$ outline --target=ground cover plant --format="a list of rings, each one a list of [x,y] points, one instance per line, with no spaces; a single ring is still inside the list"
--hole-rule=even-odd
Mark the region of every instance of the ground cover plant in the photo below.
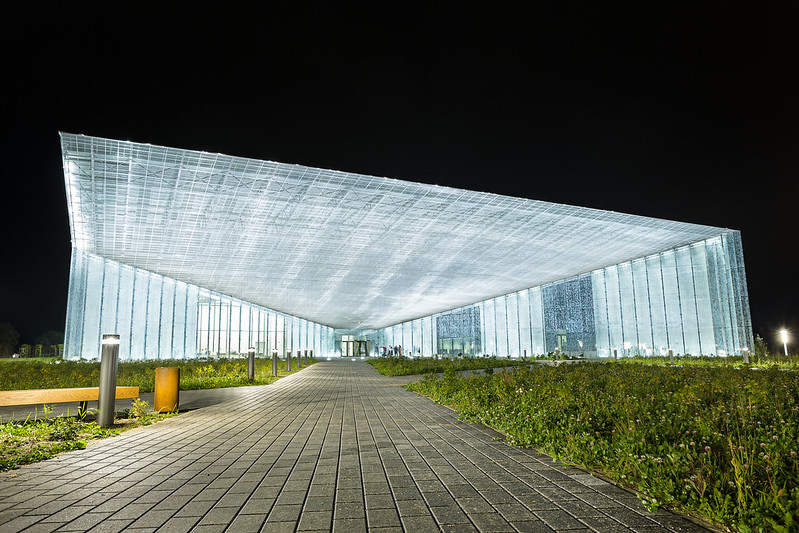
[[[667,356],[638,356],[626,358],[620,358],[617,362],[632,363],[667,364],[697,366],[710,366],[714,367],[723,366],[736,367],[749,366],[755,368],[777,368],[799,370],[799,356],[786,356],[779,354],[750,355],[749,363],[745,363],[743,356],[729,356],[725,357],[711,356],[693,356],[689,354],[680,356],[674,356],[673,361]]]
[[[122,431],[159,421],[175,415],[171,413],[155,413],[151,411],[148,404],[140,400],[136,400],[130,409],[110,428],[102,428],[94,421],[85,420],[75,417],[67,417],[47,418],[49,411],[46,405],[44,411],[45,417],[21,422],[0,423],[0,471],[10,470],[26,464],[48,459],[61,452],[85,448],[88,441],[117,435]]]
[[[455,408],[463,420],[485,424],[505,433],[510,444],[535,447],[556,457],[593,470],[640,493],[643,501],[651,510],[661,506],[679,508],[741,531],[798,531],[799,522],[799,373],[771,368],[755,369],[724,366],[676,366],[582,362],[563,365],[538,365],[489,374],[462,376],[451,370],[441,376],[430,374],[406,387]]]
[[[159,367],[180,367],[180,390],[189,390],[268,384],[288,374],[285,360],[279,361],[278,377],[272,377],[271,368],[271,358],[267,359],[256,358],[254,383],[248,380],[248,363],[246,358],[221,358],[213,359],[140,361],[118,362],[117,385],[138,386],[141,392],[153,392],[155,369]],[[47,360],[5,359],[0,361],[0,390],[21,390],[76,387],[95,387],[99,385],[100,362],[75,361],[55,359]],[[291,365],[296,372],[296,358]],[[308,364],[313,362],[309,357]]]
[[[520,358],[516,359],[493,357],[470,357],[428,357],[420,358],[398,357],[384,357],[370,359],[366,361],[373,366],[382,374],[388,376],[421,375],[429,373],[442,373],[448,371],[457,371],[491,369],[530,364],[537,360],[547,360],[547,356],[536,358]]]

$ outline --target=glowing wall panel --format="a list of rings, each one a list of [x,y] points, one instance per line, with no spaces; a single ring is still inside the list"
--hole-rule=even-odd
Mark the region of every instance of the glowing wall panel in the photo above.
[[[332,354],[334,330],[296,317],[292,317],[159,275],[73,249],[65,341],[65,357],[69,359],[95,359],[99,357],[101,334],[118,333],[120,337],[120,360],[149,360],[242,355],[253,345],[259,355],[269,355],[274,347],[283,356],[287,343],[294,350],[314,349],[314,355],[325,356]]]
[[[729,232],[720,236],[529,289],[490,299],[443,313],[432,315],[431,341],[436,353],[447,355],[466,354],[515,357],[553,352],[557,349],[566,354],[600,358],[637,356],[666,355],[671,351],[676,355],[715,355],[740,354],[752,347],[752,335],[740,239],[738,232]],[[410,327],[407,322],[378,331],[378,337],[385,338],[388,332]],[[402,342],[410,342],[409,337],[402,337]]]

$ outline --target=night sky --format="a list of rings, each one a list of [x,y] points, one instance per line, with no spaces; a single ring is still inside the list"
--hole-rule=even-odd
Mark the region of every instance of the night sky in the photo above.
[[[708,3],[609,6],[602,2],[506,2],[468,12],[455,2],[417,9],[376,5],[359,9],[302,6],[240,10],[213,8],[203,1],[184,8],[158,2],[47,5],[33,4],[6,18],[2,32],[3,80],[0,300],[0,322],[12,322],[27,343],[46,330],[63,330],[69,270],[70,240],[58,131],[62,131],[404,179],[742,230],[753,328],[777,349],[776,330],[787,325],[799,344],[799,301],[797,221],[799,154],[798,2]]]

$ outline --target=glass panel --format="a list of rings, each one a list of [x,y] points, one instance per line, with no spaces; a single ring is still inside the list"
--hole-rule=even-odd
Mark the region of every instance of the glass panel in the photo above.
[[[496,355],[504,357],[509,356],[508,341],[507,314],[505,297],[500,297],[493,300],[494,306],[496,325],[495,324],[496,346]]]
[[[677,280],[681,307],[683,337],[685,345],[684,349],[686,354],[701,355],[701,351],[694,290],[694,281],[690,249],[686,246],[675,250],[675,255],[677,274]]]
[[[185,346],[186,325],[187,319],[186,311],[187,303],[187,286],[183,283],[175,282],[174,287],[173,324],[172,357],[179,359],[194,356],[192,352],[187,353]]]
[[[592,271],[592,284],[594,309],[597,356],[603,358],[612,357],[613,355],[609,339],[609,329],[607,315],[608,311],[607,309],[606,288],[604,270]]]
[[[631,263],[634,290],[635,310],[639,348],[640,355],[653,355],[653,336],[648,288],[647,268],[645,260],[641,259]]]
[[[116,329],[120,336],[119,360],[127,360],[131,358],[131,351],[132,329],[131,318],[133,308],[134,270],[129,267],[121,266],[119,269],[119,275],[117,299],[118,312],[116,317],[117,325]]]
[[[540,355],[547,354],[543,314],[543,304],[541,291],[540,287],[536,287],[529,290],[529,295],[531,310],[531,315],[533,347],[534,353]]]
[[[102,314],[100,330],[106,332],[119,334],[116,318],[117,314],[119,270],[119,264],[113,261],[105,260],[103,264],[104,271],[103,280]]]
[[[667,251],[660,254],[661,262],[661,271],[665,302],[668,334],[670,343],[669,349],[672,349],[675,355],[685,353],[684,346],[684,340],[682,328],[682,316],[676,267],[676,263],[674,251]]]
[[[164,359],[170,359],[175,358],[173,347],[174,335],[175,337],[174,324],[175,292],[175,285],[174,281],[168,278],[162,278],[162,289],[160,319],[160,335],[159,358]]]
[[[87,359],[100,359],[100,341],[102,333],[115,333],[113,332],[100,332],[100,312],[102,304],[103,284],[103,263],[101,259],[95,256],[89,256],[87,262],[87,276],[85,296],[85,308],[82,337],[83,339],[81,357]]]
[[[704,242],[690,248],[695,292],[695,301],[697,312],[697,318],[699,325],[700,352],[704,355],[715,355],[715,347],[713,329],[713,319],[710,298],[707,270],[706,244]]]
[[[533,353],[530,317],[529,291],[525,290],[517,293],[517,309],[519,317],[518,323],[520,344],[519,348],[521,356],[531,356]]]
[[[519,317],[517,301],[517,293],[514,293],[506,296],[507,322],[508,354],[514,357],[520,357],[519,321]]]
[[[498,354],[497,349],[495,321],[495,302],[493,299],[484,301],[484,313],[483,317],[485,326],[484,353],[490,356]]]
[[[650,302],[650,313],[652,325],[653,339],[655,355],[667,355],[670,344],[669,340],[668,329],[666,326],[665,303],[663,293],[663,282],[661,273],[660,256],[649,256],[645,261],[647,269],[648,291]]]
[[[136,269],[134,283],[133,308],[131,323],[131,359],[138,360],[144,359],[145,355],[145,349],[147,325],[148,291],[149,279],[149,275],[144,271]]]
[[[625,356],[635,355],[639,355],[639,338],[638,329],[639,325],[636,314],[636,306],[631,264],[629,262],[616,265],[616,270],[618,274],[620,304],[621,308],[622,330],[623,335],[622,346],[624,350]]]
[[[618,276],[618,272],[616,267],[609,267],[604,270],[604,275],[606,295],[608,334],[610,357],[616,356],[621,357],[625,356],[623,324],[621,313],[620,290]]]

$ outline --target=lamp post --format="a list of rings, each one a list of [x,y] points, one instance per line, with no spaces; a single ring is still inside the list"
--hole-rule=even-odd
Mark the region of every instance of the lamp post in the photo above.
[[[254,347],[248,347],[248,378],[250,382],[254,382],[255,372],[255,353],[256,351]]]
[[[106,334],[102,336],[102,344],[98,399],[98,425],[105,428],[113,427],[114,422],[115,410],[116,383],[118,364],[118,353],[120,341],[120,336],[116,334]]]
[[[788,334],[787,330],[783,329],[780,332],[781,340],[784,346],[784,355],[786,356],[788,355],[787,346],[788,338]]]

